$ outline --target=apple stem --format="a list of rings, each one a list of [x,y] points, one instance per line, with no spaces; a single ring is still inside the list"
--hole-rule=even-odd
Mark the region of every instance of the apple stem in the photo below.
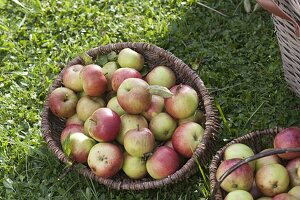
[[[176,89],[176,92],[177,94],[182,87],[182,83],[180,83]]]
[[[162,86],[156,85],[149,85],[147,89],[150,94],[152,95],[156,95],[160,96],[164,98],[169,98],[173,96],[174,94],[167,88]]]

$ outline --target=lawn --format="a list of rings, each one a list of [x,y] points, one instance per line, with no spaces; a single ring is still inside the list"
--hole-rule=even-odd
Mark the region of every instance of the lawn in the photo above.
[[[300,126],[300,100],[288,88],[284,79],[278,45],[270,15],[262,11],[246,13],[238,0],[201,1],[206,5],[219,11],[227,16],[222,15],[201,5],[194,0],[147,1],[131,0],[124,1],[114,0],[107,1],[103,0],[64,0],[60,1],[52,0],[45,1],[41,0],[0,0],[0,199],[161,199],[203,199],[204,183],[200,173],[180,183],[157,189],[137,192],[131,191],[118,191],[107,188],[76,173],[69,173],[61,180],[57,180],[66,168],[48,149],[41,135],[41,115],[45,98],[49,87],[66,63],[77,55],[93,47],[112,43],[130,41],[151,43],[168,50],[181,59],[197,72],[214,98],[216,104],[222,111],[226,120],[222,122],[219,132],[220,146],[226,140],[242,135],[250,131],[279,126],[285,127],[295,125]]]

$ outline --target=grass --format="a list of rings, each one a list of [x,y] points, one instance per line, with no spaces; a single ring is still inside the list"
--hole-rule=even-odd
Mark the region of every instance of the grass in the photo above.
[[[269,15],[263,11],[246,14],[239,0],[221,1],[198,1],[193,0],[149,1],[130,0],[126,1],[113,0],[109,1],[83,0],[72,1],[68,0],[59,1],[53,0],[44,1],[36,0],[0,0],[0,138],[0,199],[168,199],[201,199],[207,191],[207,181],[203,183],[202,173],[207,176],[206,165],[196,175],[178,184],[158,189],[138,192],[112,190],[74,173],[69,173],[63,180],[58,180],[65,168],[48,149],[41,135],[41,114],[48,89],[52,82],[66,63],[77,55],[95,46],[124,41],[139,41],[155,44],[173,53],[196,70],[215,99],[216,104],[222,113],[223,122],[220,131],[220,146],[224,141],[254,130],[278,126],[300,125],[299,99],[288,89],[283,76],[280,54],[273,25]],[[213,9],[217,10],[225,15],[218,14]]]

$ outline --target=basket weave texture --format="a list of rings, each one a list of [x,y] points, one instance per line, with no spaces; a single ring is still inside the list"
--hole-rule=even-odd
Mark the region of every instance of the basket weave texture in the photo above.
[[[205,129],[204,136],[202,141],[195,151],[193,157],[188,160],[180,169],[173,174],[163,179],[157,180],[147,177],[140,180],[133,180],[129,178],[121,171],[118,174],[111,178],[103,178],[95,176],[88,167],[80,167],[76,168],[77,172],[98,182],[110,188],[113,188],[119,190],[141,190],[161,187],[166,185],[175,183],[189,177],[197,172],[196,158],[199,161],[200,165],[204,165],[208,163],[214,153],[217,139],[217,130],[219,126],[219,118],[217,114],[217,111],[213,103],[213,99],[209,94],[203,82],[193,70],[181,60],[176,57],[171,53],[157,46],[144,43],[134,43],[129,42],[125,43],[116,43],[91,49],[86,53],[94,59],[98,56],[107,54],[113,51],[118,52],[125,48],[130,48],[138,52],[144,56],[145,60],[145,64],[152,68],[159,65],[165,65],[174,71],[177,79],[177,83],[181,83],[189,85],[195,89],[201,101],[199,106],[204,112],[206,116]],[[84,63],[80,56],[70,61],[67,65],[61,72],[51,86],[44,104],[44,108],[42,116],[42,134],[49,148],[59,160],[66,164],[72,162],[69,158],[66,157],[62,150],[59,138],[62,130],[65,126],[65,120],[59,118],[54,115],[49,108],[48,101],[49,94],[55,89],[62,86],[62,75],[65,68],[77,64],[82,64]]]
[[[284,75],[290,89],[300,98],[300,37],[297,37],[295,28],[295,24],[288,20],[283,19],[274,15],[272,17],[273,23],[275,27],[277,38],[281,54],[283,66]],[[273,0],[278,6],[300,26],[300,0]]]
[[[272,128],[274,129],[269,129],[258,131],[252,132],[235,139],[228,143],[219,150],[213,158],[209,168],[210,182],[211,192],[212,190],[211,199],[214,200],[222,200],[224,199],[226,194],[225,193],[219,186],[217,189],[217,184],[218,182],[216,176],[217,169],[218,167],[221,163],[223,159],[224,152],[227,147],[235,143],[242,143],[248,145],[253,150],[255,154],[267,148],[272,148],[273,146],[273,141],[275,137],[282,129],[283,128]]]

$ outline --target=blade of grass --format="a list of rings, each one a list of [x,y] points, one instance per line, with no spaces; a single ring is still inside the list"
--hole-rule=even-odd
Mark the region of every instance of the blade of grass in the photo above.
[[[246,126],[247,126],[249,122],[253,117],[259,110],[264,104],[266,101],[263,101],[258,107],[251,115],[247,120],[245,124],[244,125],[242,130],[244,130]]]
[[[229,125],[225,117],[220,105],[217,103],[216,102],[216,106],[221,116],[221,118],[227,130],[230,134],[231,136],[231,130]]]
[[[219,11],[204,4],[200,2],[196,2],[197,4],[209,9],[225,17],[227,17],[229,16]]]

